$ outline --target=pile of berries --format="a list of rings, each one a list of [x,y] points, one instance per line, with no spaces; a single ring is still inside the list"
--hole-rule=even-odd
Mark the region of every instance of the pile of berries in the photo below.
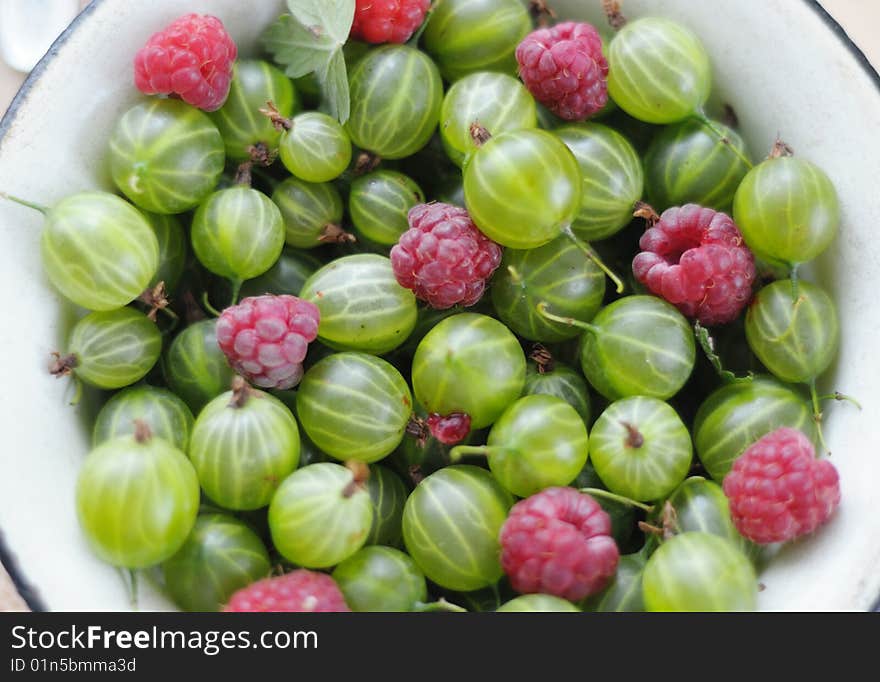
[[[132,53],[133,81],[144,97],[120,118],[106,149],[116,191],[71,195],[48,210],[41,248],[47,274],[62,296],[86,310],[50,370],[106,397],[77,486],[77,509],[84,536],[101,559],[129,570],[161,567],[166,593],[183,609],[241,611],[382,611],[502,609],[651,610],[756,609],[761,548],[819,533],[841,502],[840,478],[824,454],[817,380],[834,360],[839,336],[835,305],[820,287],[797,276],[797,267],[824,252],[836,234],[839,212],[833,184],[820,169],[778,141],[766,159],[755,162],[735,129],[706,107],[712,87],[709,56],[690,29],[662,17],[614,18],[609,26],[532,17],[519,0],[443,0],[357,0],[346,51],[352,109],[346,121],[322,112],[332,86],[309,74],[288,78],[281,19],[268,30],[264,56],[241,55],[219,17],[189,14],[173,22]]]

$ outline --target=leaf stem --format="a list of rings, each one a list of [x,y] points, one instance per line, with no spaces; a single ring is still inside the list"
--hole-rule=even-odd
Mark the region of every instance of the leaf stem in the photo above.
[[[636,507],[644,511],[649,513],[653,511],[653,506],[642,503],[623,496],[618,495],[608,491],[596,488],[583,488],[578,491],[596,497],[601,497],[606,499],[624,504],[628,506]]]
[[[843,401],[851,403],[861,411],[863,408],[859,401],[851,396],[835,391],[834,393],[823,395],[818,397],[818,401],[834,400],[843,402]]]
[[[459,462],[462,458],[470,456],[488,456],[490,448],[486,446],[459,445],[452,448],[449,455],[452,462]]]
[[[623,293],[625,287],[621,278],[608,267],[590,245],[575,235],[570,226],[563,229],[563,234],[579,248],[591,260],[602,270],[615,285],[617,294]]]
[[[831,454],[824,437],[822,426],[822,421],[823,415],[820,406],[819,398],[816,387],[816,379],[814,378],[809,381],[809,387],[813,411],[813,417],[816,427],[820,445],[826,454]]]

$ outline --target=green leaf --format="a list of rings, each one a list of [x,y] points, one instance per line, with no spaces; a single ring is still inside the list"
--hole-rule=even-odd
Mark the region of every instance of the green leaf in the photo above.
[[[324,95],[324,107],[331,116],[344,123],[348,120],[350,113],[350,92],[346,64],[342,50],[337,50],[324,68],[319,69],[316,73]]]
[[[724,383],[736,381],[751,380],[751,376],[741,378],[736,376],[734,373],[724,368],[720,358],[715,351],[715,343],[708,330],[702,326],[699,322],[695,322],[694,329],[696,338],[700,346],[710,363]]]
[[[318,40],[325,40],[341,48],[347,40],[353,21],[355,9],[355,0],[288,0],[287,4],[291,14],[296,21],[311,31]]]

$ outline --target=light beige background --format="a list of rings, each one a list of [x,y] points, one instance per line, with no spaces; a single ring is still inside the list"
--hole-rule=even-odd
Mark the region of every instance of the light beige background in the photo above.
[[[880,71],[880,0],[823,0],[821,3],[832,16],[839,22],[876,68]],[[25,76],[12,70],[0,61],[0,112],[5,112]],[[16,593],[1,564],[0,567],[0,611],[15,611],[26,610],[26,606]],[[87,4],[87,0],[83,0],[83,5]]]

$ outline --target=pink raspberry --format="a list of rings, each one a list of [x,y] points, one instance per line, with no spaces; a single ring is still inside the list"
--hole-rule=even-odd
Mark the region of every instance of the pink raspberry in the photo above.
[[[803,433],[792,428],[782,427],[764,436],[747,449],[736,459],[731,470],[723,479],[723,489],[730,502],[731,518],[741,535],[759,544],[785,542],[813,532],[828,520],[839,504],[841,497],[838,473],[829,460],[817,460],[814,446]]]
[[[538,29],[527,36],[515,50],[522,80],[533,96],[559,117],[573,121],[583,120],[601,110],[607,102],[607,86],[608,64],[603,54],[601,38],[596,28],[587,23],[564,22],[551,28]]]
[[[229,92],[234,62],[237,56],[237,47],[218,18],[208,15],[187,14],[177,19],[160,32],[154,34],[137,54],[134,61],[136,86],[143,94],[177,94],[186,102],[205,111],[213,111],[219,109],[225,101]]]
[[[748,303],[752,296],[752,287],[756,274],[753,254],[745,244],[740,231],[728,215],[692,204],[670,208],[661,215],[658,222],[644,233],[640,240],[641,253],[637,254],[632,264],[634,276],[653,293],[673,304],[685,315],[705,325],[725,324],[734,320]]]
[[[501,563],[514,589],[521,593],[544,593],[576,601],[602,590],[616,571],[620,553],[611,534],[611,518],[593,498],[570,487],[551,487],[516,503],[500,531]]]
[[[406,43],[423,22],[432,0],[356,0],[354,20],[350,33],[350,38],[374,44],[385,43]]]
[[[263,579],[235,592],[224,609],[225,612],[349,612],[350,610],[339,587],[329,575],[304,569],[298,569],[285,575]]]
[[[390,254],[393,269],[398,282],[437,309],[445,309],[457,304],[470,307],[479,301],[485,289],[486,281],[499,266],[502,256],[502,248],[480,232],[464,208],[442,203],[433,203],[414,206],[408,214],[410,229],[402,235]]]
[[[427,425],[433,437],[441,443],[448,445],[453,445],[459,443],[467,437],[471,427],[471,417],[465,413],[454,413],[444,416],[434,413],[427,417]]]
[[[243,299],[239,304],[225,309],[219,318],[216,327],[217,341],[233,369],[257,386],[265,388],[289,389],[297,385],[301,380],[303,373],[302,363],[306,356],[309,343],[316,339],[320,317],[319,309],[312,303],[289,295],[264,295]]]

